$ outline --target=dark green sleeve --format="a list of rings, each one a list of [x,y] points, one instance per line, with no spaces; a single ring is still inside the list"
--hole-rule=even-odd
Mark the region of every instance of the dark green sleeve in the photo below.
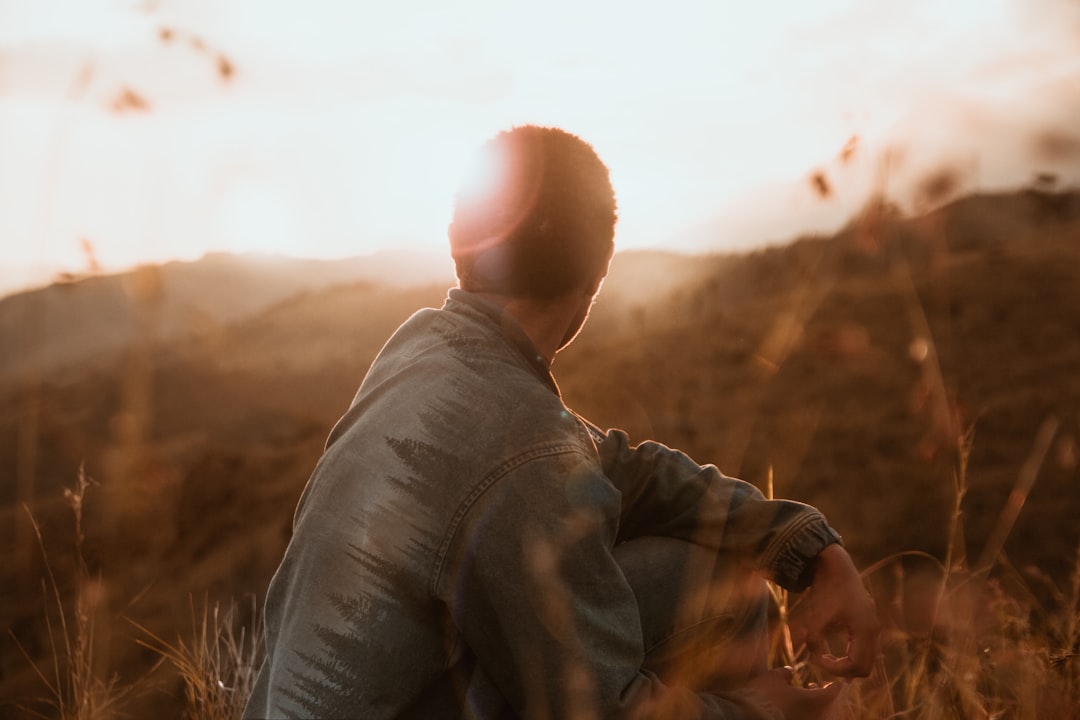
[[[624,431],[612,430],[605,433],[594,433],[604,472],[622,495],[622,513],[618,541],[644,535],[670,536],[746,556],[781,586],[796,592],[805,588],[813,560],[824,547],[841,539],[829,525],[821,513],[809,505],[789,500],[769,500],[750,483],[723,475],[715,466],[697,464],[685,454],[655,442],[646,442],[633,447]]]
[[[461,645],[475,657],[474,681],[480,676],[489,696],[466,703],[491,709],[493,691],[513,716],[528,720],[573,717],[622,718],[668,717],[685,719],[764,720],[773,716],[753,699],[740,693],[722,697],[665,685],[656,676],[643,670],[644,644],[635,598],[611,552],[619,526],[621,496],[599,469],[594,457],[575,451],[536,457],[512,468],[484,489],[455,529],[435,583],[436,597],[446,604]]]

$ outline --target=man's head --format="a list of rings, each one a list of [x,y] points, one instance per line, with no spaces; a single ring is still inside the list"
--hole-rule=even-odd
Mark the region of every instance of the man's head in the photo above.
[[[602,278],[613,250],[616,204],[607,169],[590,145],[576,136],[555,128],[523,126],[498,134],[482,147],[457,195],[448,235],[460,285],[465,290],[548,301],[596,283]]]

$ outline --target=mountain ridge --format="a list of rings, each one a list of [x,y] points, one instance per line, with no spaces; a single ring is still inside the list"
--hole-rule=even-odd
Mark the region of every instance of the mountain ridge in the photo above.
[[[657,439],[760,487],[822,508],[863,565],[903,551],[944,554],[958,463],[963,460],[969,482],[960,533],[973,558],[985,547],[1045,426],[1054,433],[1005,547],[1010,562],[1056,577],[1068,572],[1080,541],[1075,486],[1080,473],[1080,194],[1019,193],[966,198],[916,218],[903,218],[886,206],[871,206],[841,232],[737,254],[619,253],[581,336],[555,360],[554,372],[568,406],[602,426],[624,428],[634,440]],[[415,310],[441,304],[448,282],[393,288],[362,280],[301,291],[176,339],[149,335],[56,370],[41,371],[31,381],[0,373],[0,476],[15,481],[0,487],[0,527],[9,528],[0,573],[0,617],[11,627],[34,627],[40,608],[32,549],[20,546],[14,529],[25,519],[24,503],[45,530],[51,560],[59,573],[72,562],[63,535],[70,524],[63,494],[82,466],[98,483],[85,507],[86,561],[109,588],[110,603],[165,638],[184,631],[189,595],[225,600],[263,593],[290,533],[293,507],[328,434],[388,335]],[[0,690],[28,682],[22,656],[3,645]],[[117,643],[110,667],[130,675],[145,667],[147,659]],[[638,291],[656,276],[664,278],[647,294]]]
[[[339,260],[292,259],[281,256],[210,254],[197,261],[142,266],[122,273],[89,276],[0,298],[0,379],[12,379],[36,373],[50,374],[121,348],[137,340],[168,341],[217,332],[229,324],[254,315],[295,295],[339,284],[371,282],[390,287],[408,287],[452,278],[452,267],[447,259],[421,251],[387,251]]]

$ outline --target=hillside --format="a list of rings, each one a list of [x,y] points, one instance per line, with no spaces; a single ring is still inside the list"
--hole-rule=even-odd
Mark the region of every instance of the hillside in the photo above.
[[[335,285],[370,281],[394,287],[451,281],[453,270],[449,259],[425,252],[386,251],[343,260],[301,260],[277,256],[212,254],[194,262],[173,262],[158,266],[146,266],[123,274],[67,279],[51,286],[0,298],[0,382],[11,382],[72,369],[150,337],[157,343],[217,333],[232,324],[255,315],[300,293],[316,291]]]
[[[568,404],[601,425],[623,427],[638,439],[653,437],[765,488],[771,469],[777,494],[820,505],[864,564],[903,550],[944,551],[961,441],[973,427],[964,507],[967,546],[973,559],[982,551],[1045,425],[1049,450],[1034,459],[1035,481],[1004,548],[1012,565],[1060,578],[1071,569],[1080,537],[1076,522],[1080,398],[1080,195],[1028,193],[965,198],[920,218],[902,219],[885,208],[873,208],[833,238],[810,238],[748,254],[689,257],[658,253],[618,254],[593,317],[576,343],[556,359],[555,372]],[[55,317],[69,317],[71,335],[49,339],[40,347],[74,346],[65,357],[16,382],[29,360],[9,352],[0,359],[0,491],[4,562],[0,567],[0,617],[33,655],[46,655],[40,563],[20,502],[31,504],[59,578],[71,569],[72,524],[62,491],[73,484],[81,463],[96,481],[85,504],[86,561],[104,580],[103,628],[112,668],[133,677],[153,659],[132,642],[124,614],[170,640],[190,627],[190,598],[228,601],[263,592],[288,537],[293,507],[328,432],[388,334],[417,308],[441,304],[445,282],[398,289],[361,281],[310,288],[292,285],[241,311],[222,293],[213,328],[173,336],[151,325],[111,336],[117,315],[54,287]],[[7,698],[35,681],[9,637],[0,642],[0,694]],[[118,317],[138,318],[137,293]],[[177,682],[161,670],[154,677],[168,693]]]
[[[560,358],[557,370],[563,393],[578,410],[604,425],[621,425],[640,437],[655,436],[765,488],[771,467],[777,493],[811,502],[826,511],[864,563],[904,549],[922,549],[942,556],[953,499],[958,442],[972,432],[964,516],[973,560],[984,547],[1044,423],[1057,423],[1053,441],[1006,549],[1018,566],[1032,563],[1057,576],[1071,569],[1080,535],[1073,518],[1080,507],[1075,491],[1080,387],[1080,202],[1030,195],[969,198],[926,217],[908,221],[892,219],[875,229],[857,223],[834,239],[809,239],[737,258],[715,258],[707,281],[681,288],[664,304],[630,312],[598,312],[590,329]]]

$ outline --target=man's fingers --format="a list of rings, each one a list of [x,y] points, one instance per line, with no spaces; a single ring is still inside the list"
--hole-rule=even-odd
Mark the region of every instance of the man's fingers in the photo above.
[[[849,628],[849,641],[846,655],[839,657],[833,654],[825,635],[821,630],[810,626],[793,627],[791,632],[792,642],[796,649],[805,644],[811,662],[834,675],[847,678],[868,676],[872,672],[879,650],[879,631],[876,616],[860,619],[858,626]]]
[[[850,676],[866,677],[871,673],[878,653],[877,643],[866,638],[854,637],[850,645],[849,654],[851,665]]]
[[[858,646],[852,645],[850,654],[842,657],[837,657],[826,651],[813,654],[812,659],[821,668],[833,675],[846,678],[857,677],[867,677],[872,671],[876,653],[866,646]]]
[[[827,699],[827,702],[832,702],[841,694],[846,687],[846,684],[842,682],[832,682],[826,684],[819,689],[823,697]]]
[[[817,664],[822,656],[830,655],[830,649],[824,637],[813,633],[808,633],[804,640],[806,647],[812,661]]]
[[[866,677],[872,670],[880,650],[880,625],[876,613],[870,612],[866,620],[852,629],[849,652],[853,665],[854,675]]]
[[[838,658],[828,653],[824,653],[814,657],[816,664],[828,673],[841,677],[850,677],[854,675],[855,666],[850,657],[842,657]]]
[[[821,707],[826,708],[834,704],[847,686],[842,682],[832,682],[815,691],[821,693]]]
[[[799,704],[804,713],[798,717],[807,717],[820,718],[838,698],[845,688],[845,684],[840,682],[834,682],[821,687],[799,689],[800,699]]]
[[[818,633],[817,627],[820,623],[815,622],[815,609],[813,601],[810,597],[806,596],[796,603],[789,613],[788,626],[793,643],[797,646],[803,643],[808,635]]]

